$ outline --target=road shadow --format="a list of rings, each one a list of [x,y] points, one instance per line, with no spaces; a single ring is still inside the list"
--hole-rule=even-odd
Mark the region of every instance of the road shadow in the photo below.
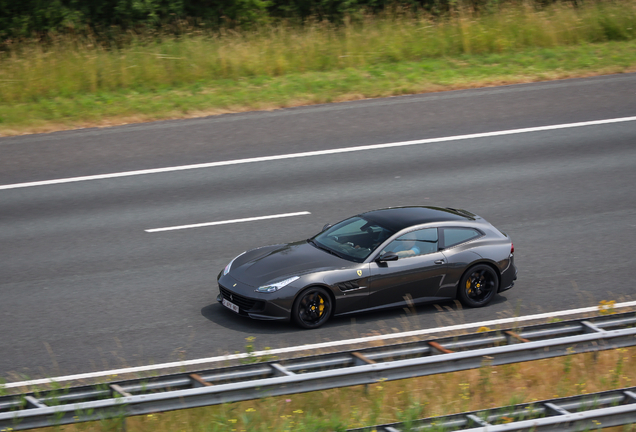
[[[473,309],[464,309],[458,301],[454,300],[449,301],[422,305],[409,308],[398,308],[369,312],[364,312],[338,317],[333,317],[324,325],[320,329],[352,331],[352,325],[358,333],[363,333],[369,330],[382,330],[381,325],[378,329],[378,323],[394,323],[383,330],[390,332],[414,330],[424,328],[422,324],[426,321],[426,328],[431,328],[431,320],[439,327],[461,324],[467,322],[464,312]],[[213,303],[202,308],[200,313],[205,319],[229,330],[252,334],[276,334],[305,332],[309,330],[298,327],[294,322],[257,320],[239,315],[217,303]],[[507,298],[500,294],[485,308],[507,302]]]
[[[298,328],[289,322],[256,320],[243,316],[239,315],[218,303],[214,303],[201,308],[201,314],[205,319],[229,330],[253,334],[261,334],[284,333]]]

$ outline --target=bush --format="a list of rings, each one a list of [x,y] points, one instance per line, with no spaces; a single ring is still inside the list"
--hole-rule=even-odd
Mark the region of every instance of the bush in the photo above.
[[[422,10],[433,15],[443,14],[455,8],[466,7],[470,9],[491,11],[498,8],[501,3],[512,3],[517,0],[19,0],[0,0],[0,43],[6,43],[12,39],[30,38],[35,37],[44,38],[51,33],[89,34],[107,38],[112,34],[151,28],[163,28],[174,34],[179,34],[179,22],[186,21],[205,28],[246,28],[279,19],[296,20],[302,22],[308,19],[341,23],[345,17],[391,10]],[[541,7],[555,2],[555,0],[534,0],[536,6]],[[569,4],[573,0],[561,0]]]

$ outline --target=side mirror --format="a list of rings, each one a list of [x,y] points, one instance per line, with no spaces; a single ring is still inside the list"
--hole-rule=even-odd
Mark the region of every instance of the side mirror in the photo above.
[[[377,257],[376,262],[380,263],[390,261],[396,261],[399,259],[398,255],[394,252],[387,252]]]
[[[329,224],[325,224],[322,229],[322,232],[326,231],[328,229],[334,225],[327,223]]]

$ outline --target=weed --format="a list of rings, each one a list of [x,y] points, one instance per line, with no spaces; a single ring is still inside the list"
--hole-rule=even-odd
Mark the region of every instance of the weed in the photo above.
[[[599,313],[602,315],[610,315],[616,313],[615,308],[614,310],[615,301],[613,300],[609,301],[605,300],[601,300],[598,307],[599,309]]]
[[[257,356],[254,354],[256,350],[254,345],[255,337],[250,336],[250,337],[245,338],[246,342],[245,350],[247,357],[239,361],[243,364],[250,364],[275,360],[276,356],[271,355],[267,354],[261,356]],[[264,350],[269,351],[271,347],[265,347]]]

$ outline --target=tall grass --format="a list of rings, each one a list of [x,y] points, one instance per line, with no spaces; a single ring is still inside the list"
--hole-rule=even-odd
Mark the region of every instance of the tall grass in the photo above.
[[[243,32],[225,31],[212,35],[193,32],[180,38],[152,35],[133,37],[130,44],[122,48],[105,48],[89,39],[58,37],[49,45],[26,43],[13,47],[0,58],[0,103],[29,102],[58,97],[71,98],[75,95],[119,91],[152,92],[168,88],[198,86],[223,79],[236,80],[247,77],[273,77],[294,73],[335,70],[467,54],[505,53],[517,50],[632,39],[636,38],[636,1],[622,1],[591,4],[576,8],[560,4],[540,11],[523,4],[480,15],[463,10],[441,19],[397,11],[378,16],[368,16],[337,27],[324,22],[312,22],[302,27],[283,23]]]

